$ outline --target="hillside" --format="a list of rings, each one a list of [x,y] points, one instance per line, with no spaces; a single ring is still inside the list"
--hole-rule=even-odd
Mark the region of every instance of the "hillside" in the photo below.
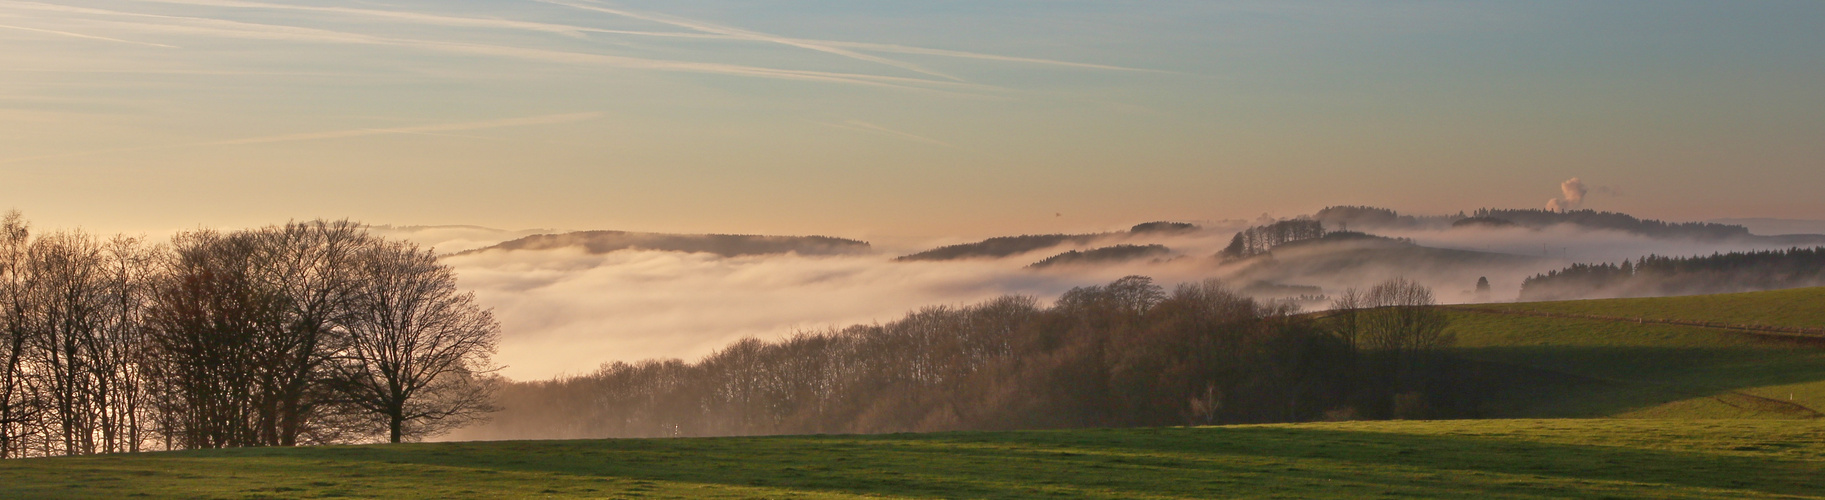
[[[1351,422],[1222,427],[828,436],[492,442],[219,450],[0,461],[0,498],[311,498],[334,497],[399,498],[1037,498],[1346,498],[1391,496],[1425,498],[1821,498],[1817,479],[1825,474],[1825,422],[1589,420],[1496,420]]]
[[[1029,269],[1042,269],[1057,266],[1089,265],[1128,261],[1147,258],[1157,259],[1170,255],[1170,249],[1162,245],[1155,244],[1151,245],[1116,245],[1083,251],[1073,250],[1058,254],[1028,265]]]
[[[1474,307],[1489,310],[1589,315],[1703,322],[1721,322],[1736,325],[1755,325],[1806,328],[1825,328],[1825,287],[1812,287],[1758,292],[1650,298],[1631,298],[1491,304],[1478,305]]]
[[[1088,244],[1097,240],[1112,236],[1112,234],[1048,234],[1044,235],[1027,235],[989,238],[978,242],[945,246],[898,257],[894,260],[903,262],[914,261],[942,261],[973,258],[999,258],[1068,244],[1077,245]]]
[[[458,255],[503,250],[548,250],[569,248],[580,249],[588,253],[599,254],[631,249],[715,254],[727,257],[737,256],[794,253],[805,255],[823,255],[867,252],[870,248],[869,244],[861,241],[822,236],[786,236],[707,234],[678,234],[613,231],[581,231],[568,233],[532,235],[481,248],[458,253]]]
[[[1562,225],[1594,230],[1616,231],[1662,239],[1708,240],[1712,241],[1731,240],[1773,245],[1813,245],[1825,243],[1825,234],[1785,234],[1765,235],[1753,234],[1741,223],[1754,220],[1722,220],[1706,222],[1672,222],[1638,218],[1627,214],[1589,210],[1556,211],[1537,209],[1479,209],[1473,212],[1450,215],[1404,215],[1390,209],[1362,206],[1331,206],[1314,213],[1312,219],[1322,222],[1327,229],[1384,230],[1444,230],[1458,228],[1522,227],[1536,229]],[[1789,226],[1795,229],[1812,229],[1812,226]]]
[[[1427,247],[1403,240],[1353,233],[1330,233],[1325,237],[1282,244],[1268,252],[1250,257],[1223,261],[1220,268],[1227,273],[1227,280],[1236,283],[1269,282],[1317,285],[1333,292],[1349,286],[1363,286],[1398,276],[1406,276],[1422,280],[1443,296],[1456,296],[1460,290],[1468,290],[1481,277],[1499,279],[1509,276],[1524,276],[1551,265],[1549,261],[1536,257],[1486,252]]]
[[[1491,395],[1486,409],[1488,416],[1509,417],[1817,418],[1825,404],[1825,339],[1810,340],[1782,330],[1825,327],[1825,313],[1819,311],[1825,288],[1706,296],[1453,306],[1453,327],[1458,336],[1457,352],[1464,357],[1515,370],[1512,384]],[[1775,327],[1762,331],[1694,326],[1656,320]]]
[[[1788,249],[1724,253],[1686,257],[1648,256],[1632,261],[1625,260],[1620,264],[1575,264],[1566,268],[1532,276],[1524,281],[1520,296],[1522,301],[1535,301],[1623,297],[1654,297],[1727,293],[1825,286],[1825,247],[1803,248],[1794,247]]]
[[[1126,232],[1115,232],[1084,234],[1050,234],[995,237],[975,242],[944,246],[898,257],[894,261],[906,262],[913,261],[942,261],[977,258],[999,258],[1066,245],[1086,245],[1107,239],[1119,239],[1135,237],[1151,237],[1181,235],[1196,232],[1203,229],[1196,225],[1188,223],[1164,221],[1155,221],[1134,225]]]

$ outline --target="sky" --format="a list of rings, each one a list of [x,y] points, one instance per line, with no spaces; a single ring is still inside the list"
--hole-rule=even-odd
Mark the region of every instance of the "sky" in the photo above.
[[[42,226],[157,233],[192,227],[245,227],[321,216],[380,224],[831,235],[849,237],[963,237],[1118,228],[1146,220],[1210,220],[1294,215],[1337,204],[1378,205],[1412,213],[1447,213],[1483,207],[1541,207],[1573,176],[1593,187],[1584,207],[1672,220],[1825,217],[1825,29],[1825,3],[1807,1],[1709,2],[1669,1],[1283,2],[1185,1],[421,0],[4,0],[0,10],[0,201]]]

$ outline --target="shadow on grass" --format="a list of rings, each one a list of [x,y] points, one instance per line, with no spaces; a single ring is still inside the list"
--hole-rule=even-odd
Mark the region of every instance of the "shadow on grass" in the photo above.
[[[1452,497],[1475,493],[1490,497],[1632,496],[1641,497],[1736,496],[1725,491],[1698,492],[1680,488],[1712,489],[1780,495],[1814,495],[1823,466],[1811,460],[1592,445],[1555,444],[1500,437],[1438,436],[1340,430],[1261,427],[1184,428],[907,435],[470,443],[312,449],[317,458],[675,482],[770,487],[852,494],[888,494],[916,497],[1146,496],[1151,495],[1202,497],[1304,492],[1329,496],[1387,495]]]
[[[1476,362],[1472,368],[1489,417],[1586,417],[1615,415],[1676,401],[1757,387],[1825,381],[1825,354],[1814,348],[1580,346],[1540,346],[1459,348],[1455,354]]]

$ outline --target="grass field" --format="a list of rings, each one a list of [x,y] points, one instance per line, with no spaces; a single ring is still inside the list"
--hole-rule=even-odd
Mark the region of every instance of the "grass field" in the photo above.
[[[463,443],[218,450],[0,461],[0,498],[845,498],[861,496],[923,498],[1825,498],[1825,421],[1815,409],[1825,409],[1825,346],[1717,329],[1626,321],[1516,315],[1512,311],[1740,322],[1815,327],[1824,288],[1718,296],[1469,306],[1450,310],[1458,342],[1454,351],[1508,386],[1485,396],[1485,415],[1550,419],[1348,422],[1216,427],[893,435]]]
[[[1456,350],[1462,357],[1531,370],[1500,394],[1492,395],[1486,414],[1501,417],[1792,418],[1816,418],[1825,406],[1825,349],[1818,345],[1702,327],[1573,318],[1551,318],[1486,312],[1478,309],[1513,310],[1705,321],[1728,317],[1730,322],[1750,322],[1741,311],[1768,311],[1769,325],[1811,327],[1825,326],[1825,287],[1767,292],[1707,296],[1480,305],[1455,308],[1451,314],[1458,340]]]
[[[1558,498],[1825,498],[1825,422],[1811,421],[1570,419],[1564,420],[1399,421],[1217,427],[897,435],[461,443],[226,450],[0,461],[0,498],[331,498],[844,498],[866,496],[925,498],[1310,498],[1315,497]]]
[[[1825,328],[1825,286],[1774,291],[1676,297],[1609,299],[1493,304],[1480,304],[1473,307],[1501,310],[1689,321],[1712,321],[1737,324],[1815,328]]]

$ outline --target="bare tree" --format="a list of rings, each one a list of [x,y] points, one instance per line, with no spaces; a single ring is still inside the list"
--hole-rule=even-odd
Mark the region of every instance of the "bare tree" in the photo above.
[[[1361,311],[1366,306],[1367,298],[1364,294],[1354,287],[1349,287],[1331,302],[1331,329],[1333,333],[1347,344],[1352,351],[1359,349],[1359,338],[1362,330],[1361,321]]]
[[[105,321],[111,317],[106,310],[110,304],[103,288],[105,267],[101,246],[94,238],[80,233],[58,233],[34,241],[30,247],[29,278],[30,299],[38,305],[27,326],[31,339],[30,369],[50,398],[50,416],[58,435],[44,444],[44,454],[89,454],[98,451],[96,439],[102,425],[109,372],[97,356],[107,350]]]
[[[261,376],[262,365],[270,355],[262,350],[284,322],[286,308],[283,295],[261,285],[258,274],[264,265],[259,240],[248,233],[223,234],[210,231],[198,231],[174,237],[174,248],[154,288],[152,305],[146,319],[152,362],[148,365],[162,395],[156,400],[163,415],[167,445],[183,448],[213,448],[261,445],[259,409],[265,407],[266,388]]]
[[[491,412],[488,387],[478,377],[488,371],[500,330],[491,313],[475,304],[471,293],[458,293],[454,272],[437,262],[436,255],[406,242],[390,242],[376,246],[364,254],[359,264],[364,286],[345,325],[351,335],[341,361],[335,365],[341,372],[342,390],[351,403],[386,421],[390,442],[435,434]]]
[[[24,372],[29,336],[26,324],[30,313],[31,302],[27,294],[29,228],[19,211],[9,211],[0,222],[0,459],[18,456],[29,431],[28,425],[36,416],[36,409],[32,403],[34,398]]]
[[[1402,278],[1396,278],[1374,286],[1366,295],[1366,305],[1370,310],[1362,318],[1364,343],[1371,349],[1409,354],[1418,353],[1449,345],[1453,339],[1447,332],[1449,318],[1440,310],[1430,289],[1416,282]]]
[[[1438,359],[1439,350],[1453,343],[1455,338],[1448,330],[1450,319],[1437,305],[1430,288],[1400,277],[1375,286],[1367,294],[1367,310],[1362,313],[1362,337],[1379,386],[1393,396],[1392,414],[1401,417],[1423,414],[1424,386],[1436,373],[1428,371]]]
[[[345,347],[347,332],[337,328],[355,309],[354,303],[363,284],[358,277],[359,255],[378,244],[360,225],[346,220],[331,222],[318,220],[265,228],[256,232],[264,265],[256,275],[260,285],[282,296],[285,316],[283,325],[265,336],[260,378],[268,395],[261,410],[261,440],[270,445],[289,446],[298,444],[301,433],[321,435],[330,429],[311,429],[310,422],[315,417],[334,418],[319,411],[319,405],[331,398],[323,382],[331,373],[326,363]]]
[[[138,452],[145,439],[144,427],[147,405],[144,355],[147,345],[143,317],[148,300],[151,265],[157,255],[136,238],[116,237],[102,245],[105,267],[101,277],[106,313],[97,343],[91,346],[96,379],[100,381],[100,394],[103,453]]]

